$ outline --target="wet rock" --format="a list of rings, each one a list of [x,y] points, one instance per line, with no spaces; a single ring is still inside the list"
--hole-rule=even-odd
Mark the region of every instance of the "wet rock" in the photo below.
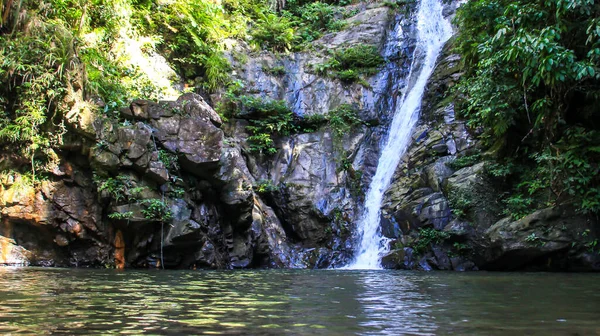
[[[219,161],[221,154],[223,142],[223,131],[211,124],[204,122],[199,118],[189,118],[181,120],[179,131],[177,138],[177,146],[175,151],[183,155],[182,160],[182,167],[194,174],[201,175],[205,175],[204,171],[208,169],[210,170],[214,169]]]
[[[13,266],[26,266],[30,264],[31,253],[21,246],[17,245],[14,239],[11,239],[0,235],[0,265]]]
[[[198,240],[202,235],[201,228],[200,224],[192,220],[185,221],[178,221],[173,224],[165,240],[166,240],[165,246],[168,247],[174,245],[196,244]]]
[[[417,266],[417,269],[423,271],[432,271],[433,269],[429,264],[427,261],[426,257],[422,257],[424,258],[421,258]]]
[[[147,224],[152,222],[152,220],[148,218],[143,214],[144,206],[138,203],[130,203],[132,204],[127,204],[115,206],[111,207],[111,214],[120,214],[122,219],[115,218],[115,221],[122,221],[132,225],[137,224]]]
[[[433,255],[429,258],[427,258],[428,263],[436,269],[441,270],[448,270],[452,269],[451,261],[446,252],[442,247],[438,246],[433,246],[431,250]]]
[[[392,239],[400,237],[402,235],[403,231],[400,226],[396,221],[394,217],[382,212],[380,219],[380,224],[383,236]]]
[[[119,157],[112,153],[104,150],[98,149],[93,149],[91,153],[91,157],[93,158],[94,164],[99,169],[106,171],[112,171],[116,170],[120,163]]]
[[[232,219],[233,224],[243,229],[247,229],[250,225],[254,194],[252,188],[254,181],[249,171],[238,147],[230,147],[224,149],[221,156],[219,169],[214,177],[218,183],[222,185],[219,199],[227,206],[228,212],[226,216]]]
[[[454,171],[446,165],[453,160],[451,156],[447,156],[441,158],[437,160],[432,164],[425,168],[425,173],[427,177],[427,181],[429,186],[435,191],[439,192],[443,190],[443,187],[447,179],[452,175]]]
[[[422,203],[417,206],[418,217],[424,225],[432,225],[437,230],[441,230],[450,222],[451,216],[451,211],[448,202],[442,193],[435,193],[429,196],[428,196],[422,200]]]
[[[381,260],[381,266],[386,269],[404,269],[405,253],[404,249],[394,250],[390,251],[387,255],[383,256]]]
[[[146,174],[149,178],[155,181],[160,185],[166,184],[169,180],[169,171],[165,166],[163,162],[159,161],[156,154],[155,154],[150,162],[149,161],[148,168]]]
[[[448,152],[448,146],[444,143],[439,143],[441,144],[436,144],[431,147],[431,148],[434,153],[441,154],[447,154]]]
[[[447,181],[446,191],[450,198],[457,198],[466,201],[469,205],[467,209],[462,209],[466,214],[466,218],[470,219],[476,229],[481,232],[487,229],[499,219],[498,213],[501,213],[494,187],[485,172],[486,162],[481,162],[473,166],[462,168],[454,173]]]
[[[394,222],[398,223],[400,229],[403,234],[408,234],[409,232],[417,230],[421,225],[421,221],[415,216],[413,214],[412,210],[408,211],[403,209],[399,209],[393,213]]]
[[[300,134],[290,141],[290,147],[289,157],[277,160],[273,171],[277,172],[274,183],[281,185],[281,189],[277,193],[274,201],[277,207],[299,238],[305,241],[310,245],[314,245],[326,239],[327,234],[326,227],[329,223],[329,214],[337,207],[343,207],[343,193],[339,188],[339,178],[335,160],[331,154],[333,150],[333,144],[330,134],[318,132],[309,134]]]
[[[562,208],[547,208],[535,212],[522,219],[514,221],[510,217],[500,220],[488,229],[484,234],[490,242],[486,263],[482,266],[486,269],[518,269],[535,263],[543,257],[555,255],[569,262],[569,254],[561,256],[562,251],[571,250],[571,255],[575,256],[584,244],[578,242],[582,241],[581,232],[592,232],[589,219],[584,216],[579,215]],[[593,264],[586,267],[593,268]]]
[[[59,235],[61,234],[55,236],[54,242],[59,246],[63,247],[68,245],[69,243],[68,239],[63,235]]]
[[[457,220],[453,220],[444,227],[443,231],[449,234],[454,238],[467,238],[475,234],[475,231],[472,225],[466,222],[461,221]]]
[[[128,108],[121,109],[120,111],[123,116],[139,120],[145,121],[151,118],[157,119],[161,117],[167,117],[172,115],[171,111],[170,111],[159,104],[152,101],[139,99],[133,101]]]
[[[201,248],[194,254],[195,262],[198,266],[202,266],[214,268],[217,262],[216,250],[214,245],[209,241],[205,241]]]
[[[465,271],[475,271],[479,269],[476,266],[472,261],[464,259],[463,257],[454,257],[449,260],[451,260],[452,268],[453,270],[462,272]]]
[[[413,249],[409,247],[405,247],[404,250],[405,257],[404,258],[404,269],[410,270],[415,269],[416,265],[417,265],[416,260],[417,255],[415,253]]]

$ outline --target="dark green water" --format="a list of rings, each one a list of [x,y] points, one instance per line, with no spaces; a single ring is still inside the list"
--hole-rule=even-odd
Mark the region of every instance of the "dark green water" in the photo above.
[[[251,271],[132,271],[13,268],[0,268],[0,334],[20,333],[31,334],[57,333],[74,334],[239,334],[262,335],[346,335],[350,334],[375,335],[600,335],[600,275],[584,274],[447,273],[443,272],[421,273],[394,271],[283,271],[273,270]]]

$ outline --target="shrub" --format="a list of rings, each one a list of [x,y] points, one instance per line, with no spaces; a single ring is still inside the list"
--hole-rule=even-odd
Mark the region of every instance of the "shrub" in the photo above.
[[[120,220],[127,220],[133,218],[133,212],[125,212],[123,213],[115,212],[110,214],[107,216],[111,219]]]
[[[126,175],[121,174],[114,177],[101,177],[100,175],[94,174],[94,182],[96,183],[98,192],[106,192],[110,197],[113,200],[117,203],[122,203],[130,201],[134,201],[140,198],[140,194],[147,188],[137,186],[136,182]]]
[[[448,238],[449,238],[449,234],[445,232],[436,230],[432,228],[420,228],[418,236],[415,242],[411,246],[416,254],[421,254],[427,251],[432,243],[440,243]]]
[[[267,180],[261,180],[257,182],[257,183],[253,188],[257,193],[261,194],[270,193],[278,190],[278,187],[271,182],[273,181]]]
[[[358,109],[354,105],[348,104],[342,104],[329,112],[327,116],[330,128],[331,128],[336,138],[339,139],[350,132],[353,128],[363,123],[358,114]]]
[[[152,220],[156,220],[164,222],[169,222],[172,218],[172,214],[168,206],[164,202],[159,199],[147,199],[140,202],[144,207],[142,214],[148,219]]]
[[[159,150],[158,151],[158,158],[164,165],[168,170],[179,171],[180,168],[177,155],[162,149],[161,149]]]
[[[298,33],[302,42],[310,42],[320,38],[324,31],[339,30],[343,25],[342,20],[336,20],[336,17],[341,16],[341,11],[338,7],[322,2],[314,2],[305,4],[294,11],[297,17]]]
[[[362,80],[362,76],[367,75],[372,75],[376,73],[378,68],[384,61],[383,57],[379,53],[378,49],[374,46],[366,45],[360,45],[334,51],[331,57],[327,62],[320,64],[316,64],[313,68],[317,73],[339,79],[344,82],[358,82]]]
[[[455,216],[459,218],[464,218],[467,214],[468,210],[472,207],[473,203],[471,194],[464,190],[459,190],[451,192],[448,196],[448,200],[452,208],[452,211]]]
[[[458,170],[467,167],[471,166],[481,161],[481,155],[476,153],[476,154],[469,155],[465,155],[458,157],[451,161],[445,164],[449,167],[455,170]]]
[[[293,43],[295,39],[294,30],[292,23],[288,18],[279,16],[274,13],[267,12],[260,15],[260,16],[257,20],[252,32],[252,43],[261,48],[270,50],[276,52],[286,52],[291,50]]]
[[[285,102],[280,100],[266,100],[257,97],[241,96],[238,101],[244,114],[239,116],[247,118],[250,124],[246,129],[251,133],[247,140],[251,152],[270,155],[276,153],[274,138],[278,136],[285,136],[297,131],[298,128],[294,121],[293,113],[287,106]]]
[[[284,66],[272,66],[274,67],[263,66],[262,70],[266,73],[275,76],[282,76],[286,74],[286,70]]]

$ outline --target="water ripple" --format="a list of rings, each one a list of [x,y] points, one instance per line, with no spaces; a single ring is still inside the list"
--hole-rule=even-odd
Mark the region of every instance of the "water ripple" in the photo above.
[[[386,271],[192,271],[135,271],[44,269],[26,268],[20,269],[0,268],[0,334],[161,334],[340,335],[410,335],[463,334],[509,335],[520,334],[547,335],[549,329],[555,334],[597,334],[600,330],[600,283],[597,275],[567,275],[419,273]]]

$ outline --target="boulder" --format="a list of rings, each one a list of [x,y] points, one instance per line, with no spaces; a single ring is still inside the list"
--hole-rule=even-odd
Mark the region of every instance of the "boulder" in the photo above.
[[[451,202],[454,199],[460,199],[469,205],[464,209],[460,209],[465,212],[465,216],[479,232],[483,232],[493,224],[500,219],[501,208],[498,202],[498,196],[493,185],[485,172],[486,162],[481,162],[472,166],[463,168],[455,172],[448,178],[445,190]]]
[[[0,266],[28,266],[32,257],[32,253],[27,250],[21,246],[17,245],[14,239],[11,239],[0,235]]]
[[[391,251],[385,255],[381,259],[381,266],[385,269],[402,269],[404,265],[405,251],[402,249],[397,249]]]
[[[585,216],[580,215],[562,208],[546,208],[535,212],[519,220],[514,220],[509,217],[498,221],[485,232],[485,236],[489,241],[485,262],[481,267],[492,270],[496,269],[509,270],[520,269],[530,266],[551,266],[550,258],[554,257],[554,263],[563,258],[565,264],[561,268],[568,268],[572,260],[580,259],[574,262],[581,268],[581,261],[586,264],[580,257],[582,253],[588,252],[586,248],[591,241],[596,237],[592,222]],[[594,261],[590,260],[592,264],[587,265],[587,269],[593,269]]]

